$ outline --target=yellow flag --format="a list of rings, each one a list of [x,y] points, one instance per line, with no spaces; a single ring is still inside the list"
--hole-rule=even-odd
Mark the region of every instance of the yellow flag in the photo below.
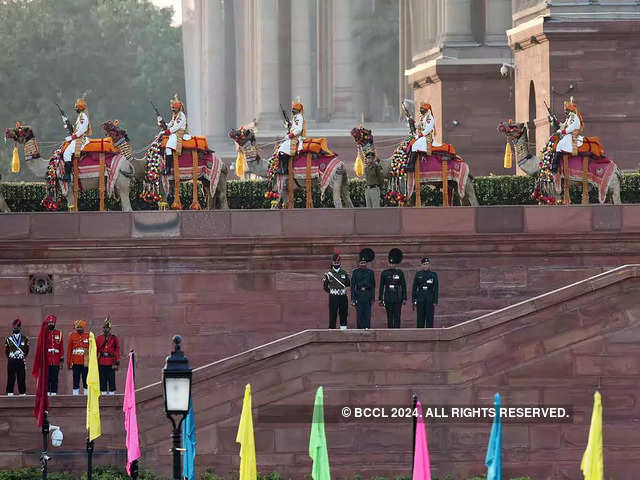
[[[12,173],[19,173],[20,171],[20,161],[17,144],[16,146],[15,144],[13,151],[12,159],[11,168]]]
[[[504,169],[508,169],[512,167],[512,156],[511,147],[508,141],[506,144],[505,150],[504,161]]]
[[[354,167],[355,173],[358,177],[362,177],[364,172],[364,167],[360,149],[359,148],[357,157],[355,161],[355,165]]]
[[[594,397],[594,401],[589,434],[588,443],[581,462],[580,468],[583,474],[585,480],[604,480],[603,451],[602,418],[602,412],[601,393],[595,392]]]
[[[89,336],[89,362],[87,378],[88,389],[86,415],[86,428],[89,433],[89,440],[92,441],[101,436],[101,426],[99,400],[100,394],[100,388],[97,355],[97,348],[94,334],[90,331]]]
[[[246,170],[246,160],[243,151],[239,148],[238,151],[235,166],[235,170],[238,177],[243,178]]]
[[[246,384],[242,412],[236,439],[236,442],[241,444],[240,451],[240,463],[239,480],[257,480],[257,471],[255,447],[254,435],[251,406],[251,393],[250,384]]]

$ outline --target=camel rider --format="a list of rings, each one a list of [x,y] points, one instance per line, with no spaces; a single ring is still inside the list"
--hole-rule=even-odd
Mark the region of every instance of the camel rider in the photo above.
[[[302,150],[304,138],[306,135],[306,126],[303,114],[303,106],[300,101],[292,102],[292,118],[288,133],[278,150],[278,156],[280,163],[282,174],[288,174],[288,166],[290,157],[294,156]]]
[[[63,181],[69,182],[71,177],[72,164],[71,163],[74,155],[79,158],[81,151],[89,142],[89,136],[93,134],[88,114],[86,101],[83,94],[83,97],[77,99],[74,106],[77,116],[74,127],[73,135],[65,137],[65,140],[70,142],[63,152],[64,166],[64,174]]]
[[[584,123],[581,115],[578,110],[577,106],[573,101],[572,96],[569,102],[565,101],[564,104],[566,118],[557,131],[560,138],[556,146],[552,166],[552,171],[557,171],[558,162],[563,151],[569,153],[573,156],[577,156],[578,152],[578,147],[583,144],[583,137],[581,134],[584,127]]]
[[[173,154],[179,157],[182,152],[182,144],[183,140],[188,140],[192,137],[188,133],[188,124],[186,115],[184,111],[184,106],[176,94],[170,102],[170,106],[172,111],[172,118],[163,133],[169,136],[165,146],[165,166],[164,175],[169,175],[173,164]],[[158,117],[158,122],[162,121],[161,117]]]
[[[443,145],[435,139],[435,119],[432,112],[431,106],[429,103],[421,102],[419,116],[416,127],[416,131],[414,135],[415,139],[411,149],[411,154],[408,166],[408,171],[413,171],[418,154],[418,152],[423,152],[430,156],[432,146],[437,147]]]

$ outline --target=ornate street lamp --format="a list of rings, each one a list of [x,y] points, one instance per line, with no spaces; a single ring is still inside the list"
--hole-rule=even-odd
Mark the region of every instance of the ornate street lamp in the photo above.
[[[180,446],[181,438],[181,426],[188,412],[190,406],[191,394],[192,370],[187,359],[180,348],[181,338],[178,334],[173,337],[174,349],[170,356],[166,357],[166,362],[163,371],[163,391],[165,411],[172,424],[173,428],[172,436],[173,444],[172,450],[173,454],[173,480],[181,480],[181,450]],[[174,416],[180,418],[177,422]]]

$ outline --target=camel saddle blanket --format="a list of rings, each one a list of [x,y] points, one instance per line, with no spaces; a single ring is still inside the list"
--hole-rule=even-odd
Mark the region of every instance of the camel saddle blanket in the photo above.
[[[431,153],[449,157],[450,158],[456,158],[456,150],[452,144],[443,143],[442,145],[437,147],[432,145],[431,149]],[[406,152],[411,154],[411,149],[413,144],[415,143],[416,139],[412,139],[408,144]],[[464,161],[460,157],[459,161],[460,160]]]
[[[105,170],[105,174],[107,178],[106,189],[108,195],[112,197],[119,168],[128,162],[116,149],[114,153],[104,153]],[[79,182],[85,179],[96,178],[99,176],[100,164],[100,152],[92,152],[84,153],[84,149],[81,157],[78,162]],[[62,159],[58,162],[56,171],[59,180],[60,179],[64,176],[64,163]],[[66,195],[67,189],[70,185],[60,180],[60,184],[63,195]]]
[[[593,158],[588,159],[587,177],[588,181],[599,189],[599,201],[602,205],[606,199],[606,193],[614,175],[616,167],[614,163],[606,157],[597,159]],[[570,156],[568,162],[570,180],[579,182],[583,181],[583,156]],[[562,186],[562,178],[565,174],[564,169],[564,159],[561,155],[558,165],[558,174],[554,175],[554,179],[556,191],[560,191]]]
[[[323,194],[335,175],[341,162],[336,155],[332,153],[327,155],[312,155],[310,172],[311,178],[319,178],[321,193]],[[306,181],[307,165],[307,153],[299,153],[294,159],[294,178],[298,180]],[[283,192],[288,175],[278,175],[276,185],[277,191]]]
[[[603,163],[608,163],[609,161],[606,155],[603,147],[598,137],[583,137],[583,144],[578,147],[578,156],[589,156],[595,159],[601,159],[600,161]],[[555,151],[559,138],[556,139],[553,145],[553,150]]]
[[[331,155],[334,153],[329,150],[328,145],[327,138],[305,138],[303,144],[302,148],[301,153],[313,153],[318,154],[322,152],[325,152]]]
[[[199,179],[204,179],[209,181],[212,193],[216,190],[224,164],[216,154],[208,150],[206,152],[198,151],[198,158],[197,175]],[[181,154],[178,160],[180,175],[180,181],[192,181],[193,177],[193,163],[192,150]],[[171,169],[172,174],[168,176],[161,176],[165,193],[169,191],[169,182],[175,178]]]
[[[190,140],[182,140],[182,150],[191,150],[196,149],[196,150],[205,152],[209,150],[207,140],[205,136],[191,136]],[[164,149],[168,140],[169,136],[167,135],[163,135],[162,142],[162,149]]]
[[[419,155],[416,161],[420,163],[420,183],[435,183],[442,180],[443,175],[442,168],[442,160],[440,156],[434,155],[424,156],[426,155]],[[469,174],[469,167],[460,156],[456,156],[456,160],[447,160],[447,179],[456,182],[458,187],[458,193],[461,199],[465,193],[465,187]],[[408,198],[414,193],[416,181],[415,172],[408,172]]]
[[[89,139],[89,143],[82,148],[82,153],[118,153],[118,149],[114,146],[111,137],[107,137],[105,138],[97,138]],[[65,141],[62,146],[62,151],[64,151],[70,142]]]

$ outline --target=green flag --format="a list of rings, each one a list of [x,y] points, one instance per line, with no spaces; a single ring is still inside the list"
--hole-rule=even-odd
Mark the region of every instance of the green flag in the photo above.
[[[324,425],[323,398],[323,389],[321,385],[317,390],[315,400],[312,423],[309,446],[309,455],[313,462],[312,475],[313,480],[330,480],[330,473],[329,460]]]

